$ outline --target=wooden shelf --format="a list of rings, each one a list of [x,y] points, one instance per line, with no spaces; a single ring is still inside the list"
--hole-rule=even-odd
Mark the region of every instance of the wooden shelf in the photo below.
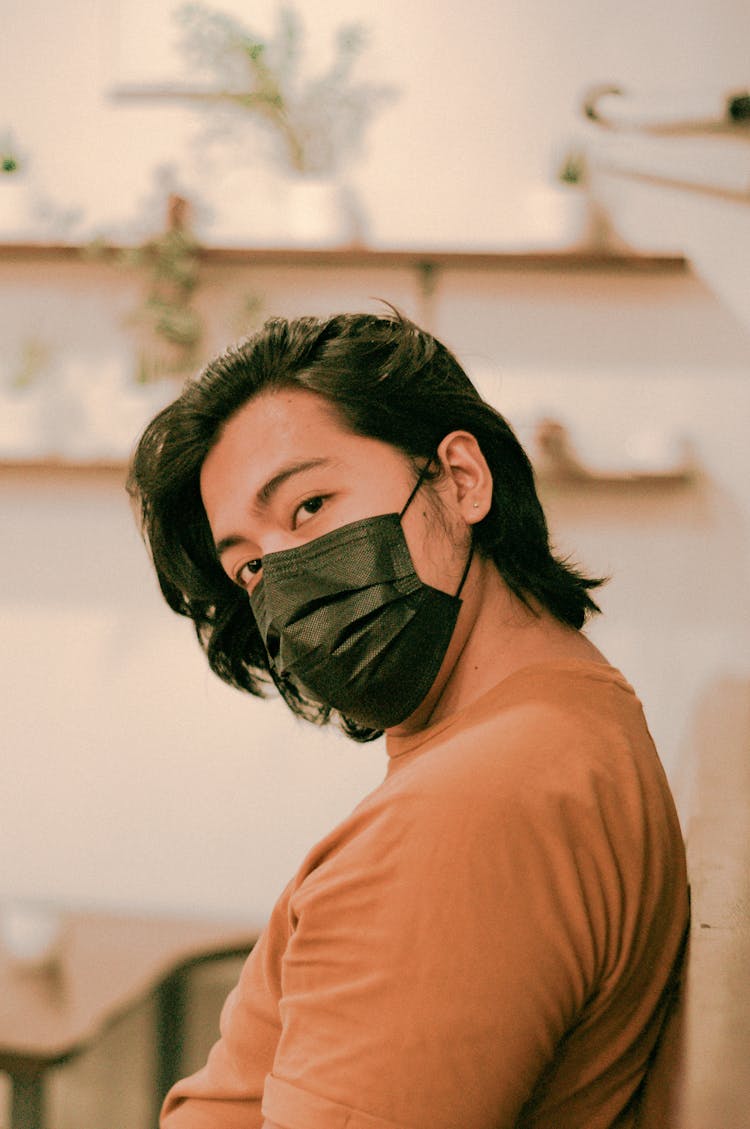
[[[90,459],[71,459],[51,456],[22,458],[0,457],[0,475],[37,477],[65,475],[83,476],[87,475],[114,475],[124,477],[128,466],[128,459],[115,457]]]
[[[621,469],[599,468],[583,461],[578,454],[564,425],[554,420],[545,420],[537,426],[534,442],[536,454],[533,460],[536,476],[539,482],[565,485],[587,489],[595,488],[667,488],[688,486],[696,480],[698,469],[688,452],[673,465],[666,468],[651,469],[647,467],[632,468],[625,466]]]
[[[379,248],[353,246],[324,248],[286,247],[204,247],[199,253],[206,263],[270,266],[430,269],[446,268],[480,270],[524,269],[609,270],[656,272],[682,271],[687,268],[685,259],[679,256],[642,254],[581,249],[520,251],[456,250],[421,248]],[[83,263],[95,261],[87,258],[85,244],[28,241],[15,243],[0,243],[0,261],[77,261]],[[124,250],[125,246],[114,245],[103,248],[104,255]]]
[[[696,480],[697,468],[688,456],[673,467],[651,470],[647,468],[614,470],[597,468],[584,463],[574,449],[566,429],[558,421],[548,420],[538,426],[530,453],[538,482],[542,485],[548,484],[568,486],[587,490],[601,488],[642,488],[686,486]],[[0,459],[0,474],[28,475],[41,477],[52,475],[114,474],[124,476],[128,466],[127,459],[112,459],[72,460],[56,458]]]

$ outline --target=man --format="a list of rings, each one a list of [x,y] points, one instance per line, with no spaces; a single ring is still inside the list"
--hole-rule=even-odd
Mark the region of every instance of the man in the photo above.
[[[212,669],[229,683],[257,695],[272,681],[293,710],[311,722],[336,722],[357,741],[385,734],[389,763],[385,781],[309,854],[285,890],[222,1013],[222,1034],[203,1070],[176,1085],[164,1104],[164,1129],[344,1129],[621,1129],[635,1124],[639,1091],[674,982],[688,916],[682,838],[668,786],[634,692],[580,630],[597,608],[589,593],[600,584],[553,555],[528,460],[508,425],[479,395],[443,345],[395,313],[269,322],[258,335],[215,361],[149,426],[136,452],[130,481],[165,598],[173,609],[192,618]]]

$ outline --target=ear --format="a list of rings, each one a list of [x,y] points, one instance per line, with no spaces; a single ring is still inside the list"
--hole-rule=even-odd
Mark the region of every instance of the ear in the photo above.
[[[476,524],[486,516],[491,506],[493,482],[487,462],[475,437],[469,432],[459,430],[447,434],[436,449],[446,482],[452,493],[457,510],[469,525]]]

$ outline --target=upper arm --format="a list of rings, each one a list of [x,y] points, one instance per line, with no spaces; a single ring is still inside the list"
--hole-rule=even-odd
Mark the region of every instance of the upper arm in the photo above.
[[[310,874],[291,900],[295,926],[284,957],[282,1012],[284,1021],[270,1082],[270,1109],[282,1124],[287,1110],[304,1124],[308,1101],[316,1106],[308,1121],[316,1127],[341,1118],[341,1107],[367,1113],[375,1127],[428,1123],[436,1129],[512,1126],[585,995],[578,956],[570,960],[571,939],[556,928],[562,894],[545,870],[544,851],[527,849],[528,827],[509,811],[505,828],[490,803],[467,814],[462,797],[454,808],[429,795],[391,808],[361,837]]]

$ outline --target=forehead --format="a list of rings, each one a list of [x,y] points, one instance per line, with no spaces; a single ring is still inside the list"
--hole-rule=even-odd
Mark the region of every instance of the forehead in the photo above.
[[[346,424],[341,414],[331,402],[318,394],[297,388],[289,388],[276,391],[266,391],[253,398],[230,419],[223,429],[219,442],[226,440],[226,445],[237,441],[241,446],[251,441],[258,456],[271,457],[283,447],[285,451],[294,451],[311,443],[339,441],[346,436],[355,437]]]
[[[201,491],[207,510],[212,511],[226,494],[240,487],[245,495],[255,494],[282,468],[292,463],[329,457],[354,472],[360,467],[372,466],[372,459],[387,450],[393,456],[396,450],[376,440],[358,435],[350,430],[335,406],[319,395],[299,388],[260,393],[237,411],[225,424],[216,442],[204,461],[200,477]]]

